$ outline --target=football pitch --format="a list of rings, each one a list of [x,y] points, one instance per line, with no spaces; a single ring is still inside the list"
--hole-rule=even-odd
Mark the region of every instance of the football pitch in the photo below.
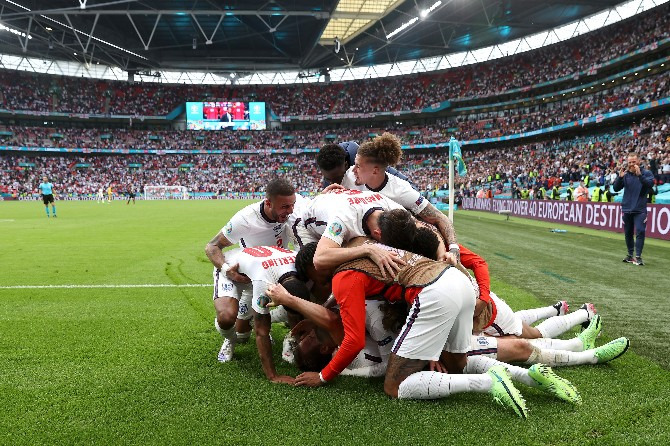
[[[213,326],[214,312],[211,300],[211,268],[203,247],[246,201],[222,201],[101,203],[57,201],[58,218],[47,219],[40,202],[0,202],[0,444],[188,444],[264,445],[377,444],[670,444],[670,325],[664,321],[670,305],[670,242],[647,239],[643,256],[647,265],[640,267],[620,262],[626,252],[622,235],[514,218],[509,221],[495,214],[460,211],[454,215],[459,241],[488,260],[493,290],[516,310],[568,300],[573,310],[585,302],[594,302],[603,318],[603,332],[598,345],[623,335],[632,339],[628,353],[608,364],[554,369],[575,384],[583,397],[583,406],[573,406],[518,383],[530,410],[526,422],[494,403],[487,394],[458,394],[439,401],[394,401],[383,395],[382,380],[340,377],[322,389],[295,388],[266,381],[253,343],[237,346],[234,361],[222,365],[215,360],[222,339]],[[284,326],[273,326],[275,362],[279,373],[295,375],[298,370],[280,360]],[[553,227],[568,229],[567,233],[550,233]]]

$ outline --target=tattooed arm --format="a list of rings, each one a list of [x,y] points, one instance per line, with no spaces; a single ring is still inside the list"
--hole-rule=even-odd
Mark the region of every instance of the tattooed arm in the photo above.
[[[223,248],[234,245],[220,232],[205,246],[205,251],[208,258],[217,270],[221,270],[226,263],[225,257],[222,251]],[[246,276],[238,273],[239,264],[226,267],[225,275],[232,281],[240,283],[250,283],[250,279]]]

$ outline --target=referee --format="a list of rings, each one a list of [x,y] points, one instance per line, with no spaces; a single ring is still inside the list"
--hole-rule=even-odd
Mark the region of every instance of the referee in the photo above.
[[[45,208],[47,217],[50,218],[49,207],[50,203],[52,207],[52,212],[55,219],[57,217],[56,212],[56,208],[54,202],[53,188],[53,184],[49,182],[46,176],[43,176],[43,182],[38,186]]]

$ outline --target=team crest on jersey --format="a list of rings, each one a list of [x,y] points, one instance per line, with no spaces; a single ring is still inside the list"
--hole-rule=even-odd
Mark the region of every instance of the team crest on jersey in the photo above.
[[[257,301],[258,306],[261,308],[265,308],[268,304],[270,301],[270,300],[267,296],[263,295],[260,295]]]
[[[336,222],[335,222],[331,224],[328,230],[333,236],[339,236],[342,232],[342,225]]]
[[[421,204],[424,200],[424,199],[421,195],[416,201],[415,203],[417,206]]]
[[[485,337],[481,336],[483,337],[478,337],[477,340],[480,346],[485,346],[489,345],[489,341]]]
[[[228,222],[224,229],[226,234],[231,234],[233,229],[232,224],[232,222]]]
[[[233,290],[233,286],[235,286],[231,283],[225,283],[223,286],[223,290],[228,292]]]

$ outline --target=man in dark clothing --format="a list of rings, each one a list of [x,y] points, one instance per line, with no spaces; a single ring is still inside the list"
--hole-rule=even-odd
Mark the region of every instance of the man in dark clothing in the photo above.
[[[641,255],[644,244],[647,218],[647,193],[653,186],[654,176],[650,171],[640,167],[640,161],[637,153],[631,152],[627,158],[627,165],[620,170],[619,176],[614,183],[613,188],[616,193],[624,188],[622,203],[622,207],[625,237],[628,255],[622,260],[627,263],[632,263],[640,266],[644,265]],[[633,248],[635,248],[635,256],[633,259]],[[635,244],[634,241],[634,231],[635,233]]]
[[[338,144],[330,143],[323,146],[317,155],[317,164],[324,177],[322,186],[325,187],[333,183],[340,184],[346,171],[355,164],[355,159],[359,146],[356,142],[350,141]],[[394,168],[390,166],[386,168],[386,172],[409,182],[415,190],[419,189],[410,181],[408,177],[399,172]]]

